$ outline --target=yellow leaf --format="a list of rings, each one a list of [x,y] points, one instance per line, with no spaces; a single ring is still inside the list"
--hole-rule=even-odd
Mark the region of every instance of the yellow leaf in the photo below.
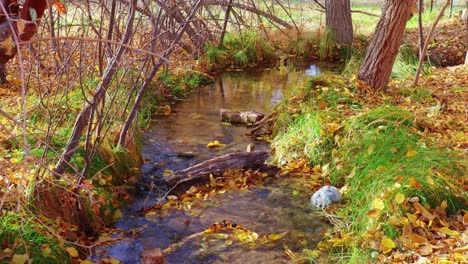
[[[416,155],[418,152],[413,150],[411,150],[407,152],[406,157],[409,158],[410,158]]]
[[[427,177],[427,181],[430,185],[434,185],[435,183],[431,176],[428,175]]]
[[[391,147],[390,150],[391,153],[395,153],[399,150],[397,148],[393,147]]]
[[[276,241],[280,239],[286,235],[284,234],[288,234],[285,232],[284,233],[276,234],[271,234],[267,235],[267,239],[270,241]]]
[[[440,205],[441,209],[445,211],[445,210],[448,206],[447,201],[445,200],[441,203],[441,207]]]
[[[209,178],[211,187],[215,187],[217,184],[215,179],[214,178],[213,174],[210,173]]]
[[[384,204],[382,200],[378,198],[375,198],[372,203],[372,208],[375,209],[381,210],[384,209]]]
[[[29,258],[28,254],[14,254],[11,261],[12,264],[24,264],[24,263],[28,262]]]
[[[405,195],[400,193],[399,193],[397,194],[396,194],[395,198],[395,202],[398,204],[402,204],[405,200]]]
[[[207,144],[208,149],[209,148],[213,148],[220,147],[224,146],[224,144],[222,144],[217,140],[213,141],[212,141]]]
[[[381,241],[380,247],[380,251],[381,251],[385,254],[389,252],[394,248],[396,247],[396,245],[393,241],[393,240],[387,237],[383,237]]]
[[[443,227],[438,230],[438,231],[451,236],[457,236],[460,234],[457,231],[449,229],[448,227]]]
[[[78,255],[79,255],[77,250],[75,249],[77,248],[72,247],[68,247],[64,250],[66,250],[72,258],[78,257]]]
[[[468,244],[464,246],[459,248],[457,248],[453,251],[459,252],[460,251],[468,251]]]

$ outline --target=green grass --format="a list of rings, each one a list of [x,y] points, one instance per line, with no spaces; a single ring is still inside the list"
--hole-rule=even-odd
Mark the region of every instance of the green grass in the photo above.
[[[331,182],[337,185],[347,185],[350,191],[344,196],[349,202],[339,210],[338,214],[347,216],[345,221],[350,222],[347,232],[356,237],[363,237],[366,232],[380,224],[385,235],[391,238],[398,236],[401,232],[388,223],[388,218],[383,216],[390,214],[404,216],[405,210],[399,208],[395,213],[392,208],[392,202],[397,194],[402,194],[406,197],[418,197],[422,205],[434,208],[444,201],[448,203],[447,213],[452,214],[463,208],[466,195],[457,188],[449,188],[456,185],[454,180],[463,176],[463,170],[456,168],[460,165],[460,158],[447,151],[428,147],[424,143],[415,133],[414,118],[410,113],[393,106],[384,106],[350,119],[347,123],[345,133],[349,136],[343,140],[334,161],[345,165],[341,168],[330,173]],[[378,220],[367,216],[375,199],[380,199],[384,201],[385,207]],[[415,180],[422,185],[418,188],[412,187],[409,182]],[[356,253],[359,259],[363,252],[352,251],[351,256]],[[350,247],[359,247],[358,241]]]
[[[211,70],[216,69],[221,69],[230,66],[245,68],[252,65],[270,60],[275,57],[272,46],[261,34],[251,30],[245,30],[245,31],[234,33],[226,33],[223,44],[223,48],[219,48],[211,46],[205,47],[205,54],[201,60],[206,68]]]
[[[24,215],[20,216],[12,212],[10,212],[0,218],[0,241],[2,241],[2,254],[6,254],[7,251],[14,252],[14,254],[20,255],[27,254],[32,263],[58,263],[70,263],[69,257],[63,246],[56,238],[48,233],[45,228],[34,223],[34,221],[26,219]],[[0,263],[10,263],[10,258],[3,259],[0,259]]]
[[[323,154],[327,153],[329,147],[328,145],[329,139],[323,136],[324,134],[321,125],[320,117],[318,115],[308,114],[304,114],[295,119],[288,127],[284,133],[280,133],[274,140],[270,147],[275,151],[274,162],[280,165],[283,165],[289,162],[300,159],[307,159],[311,165],[320,164],[323,159]]]
[[[352,96],[351,85],[345,83],[343,79],[337,76],[321,75],[298,87],[277,106],[276,134],[273,140],[274,159],[279,165],[299,159],[307,159],[311,165],[320,164],[329,164],[330,174],[326,180],[339,187],[345,186],[348,191],[344,195],[346,203],[336,211],[334,232],[339,233],[343,231],[354,238],[348,243],[329,248],[328,260],[344,263],[355,263],[372,262],[371,249],[365,244],[361,244],[360,238],[364,238],[370,229],[381,230],[386,237],[395,238],[401,236],[401,230],[388,222],[389,216],[403,217],[409,211],[394,202],[396,194],[417,198],[423,206],[434,208],[446,201],[448,206],[446,210],[447,215],[453,214],[466,207],[467,194],[455,181],[463,177],[466,165],[459,155],[447,149],[431,146],[419,135],[413,114],[396,106],[386,105],[376,107],[364,106]],[[384,202],[384,208],[376,218],[368,216],[376,199]],[[426,94],[417,90],[411,92],[410,96],[414,97],[425,98]],[[328,124],[335,124],[341,128],[330,132]]]

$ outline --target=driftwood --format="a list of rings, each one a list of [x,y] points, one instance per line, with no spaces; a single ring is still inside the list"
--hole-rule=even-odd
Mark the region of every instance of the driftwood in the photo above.
[[[265,116],[260,120],[254,123],[250,132],[251,135],[256,136],[267,134],[271,134],[271,130],[270,128],[271,124],[271,119],[273,116],[273,112],[271,112],[271,113],[266,116]]]
[[[234,111],[226,109],[220,109],[220,113],[221,119],[223,122],[227,122],[239,124],[249,124],[254,123],[261,120],[264,116],[264,114],[254,111],[246,111],[244,112]]]
[[[251,152],[244,152],[227,154],[216,158],[211,159],[182,170],[177,171],[165,178],[166,183],[171,186],[206,177],[211,174],[216,175],[222,174],[222,173],[231,169],[244,169],[265,170],[269,171],[276,167],[270,166],[265,164],[266,159],[269,157],[269,153],[265,151],[255,151]]]

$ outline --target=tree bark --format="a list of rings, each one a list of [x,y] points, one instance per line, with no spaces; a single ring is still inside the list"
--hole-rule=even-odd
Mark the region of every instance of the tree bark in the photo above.
[[[363,61],[362,61],[358,79],[363,81],[369,85],[374,91],[383,90],[387,88],[393,65],[399,50],[406,24],[412,13],[412,8],[414,4],[414,0],[387,0],[384,5],[382,15],[370,43]]]
[[[325,0],[326,18],[326,24],[327,28],[332,30],[335,37],[335,42],[339,44],[351,44],[353,41],[353,28],[351,15],[350,0]]]

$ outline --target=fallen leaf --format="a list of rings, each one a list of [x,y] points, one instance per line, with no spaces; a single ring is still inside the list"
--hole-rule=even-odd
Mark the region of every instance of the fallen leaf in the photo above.
[[[398,204],[402,204],[405,200],[405,195],[400,193],[399,193],[397,194],[396,194],[395,198],[395,202]]]
[[[222,144],[217,140],[215,140],[210,142],[207,145],[208,148],[215,148],[224,146],[224,144]]]
[[[380,214],[380,209],[371,209],[367,214],[368,217],[373,218],[377,218]]]
[[[410,240],[415,243],[422,244],[427,242],[427,239],[424,237],[420,235],[413,233],[412,232],[409,236]]]
[[[459,234],[460,233],[454,230],[452,230],[447,227],[443,227],[438,230],[438,231],[451,236],[458,236]]]
[[[77,248],[72,247],[68,247],[65,249],[72,258],[78,257],[78,255],[79,255],[77,250],[75,249]]]
[[[407,152],[406,157],[409,158],[410,158],[416,155],[418,152],[414,150],[411,150]]]
[[[11,261],[12,264],[24,264],[24,263],[28,262],[29,258],[28,254],[14,254]]]
[[[413,177],[412,176],[409,180],[410,187],[414,189],[421,189],[422,187],[422,185],[418,180]]]
[[[383,237],[381,241],[380,247],[380,251],[381,251],[385,254],[390,252],[392,249],[396,247],[396,245],[393,240],[387,237]]]
[[[372,203],[372,208],[375,209],[381,210],[384,209],[384,204],[382,200],[378,198],[375,198]]]

